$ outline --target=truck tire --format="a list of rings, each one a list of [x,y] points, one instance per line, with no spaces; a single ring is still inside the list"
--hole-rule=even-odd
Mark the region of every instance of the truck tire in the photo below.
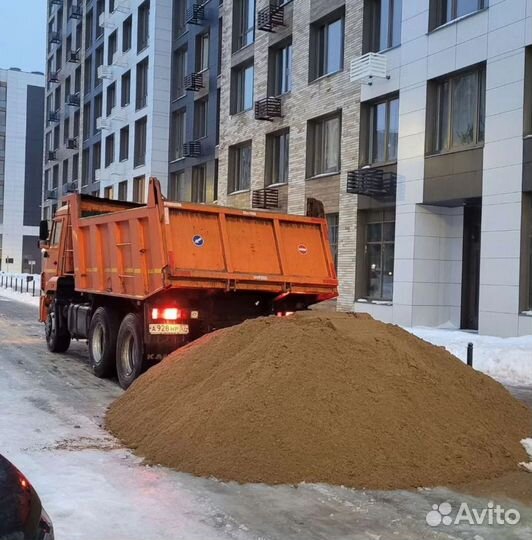
[[[116,367],[118,378],[120,385],[123,389],[127,389],[141,373],[143,368],[143,336],[141,319],[136,313],[129,313],[122,321],[118,334],[116,350]]]
[[[50,352],[57,353],[63,353],[67,351],[69,347],[71,338],[69,333],[58,334],[55,318],[56,314],[55,306],[51,308],[48,314],[45,326],[45,333],[47,345]]]
[[[116,344],[119,327],[119,320],[117,314],[109,308],[99,307],[94,313],[89,326],[88,339],[89,356],[93,373],[100,378],[104,378],[112,376],[115,370]]]

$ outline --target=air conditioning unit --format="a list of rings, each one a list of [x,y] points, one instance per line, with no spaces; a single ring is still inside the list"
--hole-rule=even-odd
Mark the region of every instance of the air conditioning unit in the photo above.
[[[387,58],[385,55],[377,53],[368,53],[351,61],[350,70],[350,78],[351,82],[362,81],[363,83],[371,85],[374,79],[388,79],[390,78],[387,71]]]
[[[111,175],[113,177],[118,177],[122,178],[126,176],[127,170],[126,163],[115,163],[114,165],[110,167]]]
[[[57,154],[55,150],[49,150],[47,153],[47,161],[57,161]]]
[[[53,200],[57,199],[57,189],[55,188],[56,189],[47,190],[45,193],[45,199],[48,200]]]
[[[77,191],[78,185],[77,181],[73,181],[66,184],[66,192],[69,193],[73,193]]]
[[[115,66],[123,68],[123,67],[127,67],[127,60],[126,62],[124,55],[120,52],[118,51],[114,53],[112,61],[112,65]]]
[[[131,11],[131,4],[130,0],[115,0],[115,11],[116,11],[127,14]]]
[[[97,70],[97,75],[98,79],[111,79],[113,78],[113,74],[112,67],[110,66],[100,65]]]
[[[115,22],[113,22],[107,13],[103,12],[102,12],[99,17],[99,26],[105,28],[109,29],[113,29],[117,26]]]
[[[101,117],[96,119],[96,126],[97,130],[103,130],[108,131],[112,129],[112,121],[108,118]]]

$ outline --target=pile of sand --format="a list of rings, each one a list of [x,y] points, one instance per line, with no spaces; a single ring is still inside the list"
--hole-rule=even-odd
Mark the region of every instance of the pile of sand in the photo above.
[[[483,479],[518,469],[518,463],[529,459],[519,441],[532,433],[531,412],[494,380],[464,365],[452,355],[417,338],[402,329],[353,314],[317,314],[310,312],[286,318],[257,319],[209,335],[178,351],[142,376],[110,409],[106,418],[109,430],[148,461],[198,475],[242,482],[288,483],[319,482],[377,489],[446,485]]]

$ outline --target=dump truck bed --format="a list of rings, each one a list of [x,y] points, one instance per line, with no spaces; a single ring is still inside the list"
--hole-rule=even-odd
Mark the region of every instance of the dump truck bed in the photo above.
[[[337,296],[337,279],[329,245],[326,221],[322,219],[194,204],[165,202],[157,181],[151,181],[147,205],[137,205],[103,200],[76,194],[65,199],[72,229],[72,267],[77,291],[143,299],[167,288],[224,290],[231,291],[262,291],[278,295],[289,294],[314,295],[318,301]]]

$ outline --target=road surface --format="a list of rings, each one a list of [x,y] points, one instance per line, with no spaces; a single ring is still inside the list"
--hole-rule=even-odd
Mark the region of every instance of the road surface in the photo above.
[[[515,504],[521,513],[521,523],[515,527],[445,526],[429,527],[425,519],[433,504],[449,501],[454,505],[465,502],[476,508],[484,508],[488,501],[443,489],[387,492],[367,492],[323,485],[280,486],[240,485],[199,478],[157,467],[146,467],[101,428],[102,419],[108,405],[122,392],[115,382],[96,379],[89,370],[85,343],[74,343],[66,356],[47,353],[42,327],[36,320],[36,308],[0,296],[0,451],[20,467],[35,485],[55,525],[58,540],[207,540],[226,539],[249,540],[345,540],[393,538],[398,539],[475,539],[532,538],[532,509]],[[515,389],[516,394],[532,404],[531,389]]]

